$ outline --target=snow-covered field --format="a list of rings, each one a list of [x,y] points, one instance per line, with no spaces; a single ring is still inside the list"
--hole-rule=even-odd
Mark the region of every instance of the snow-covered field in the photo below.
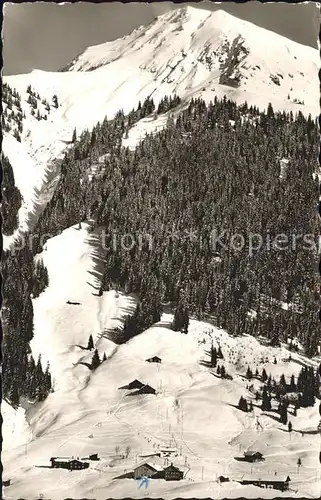
[[[294,430],[290,435],[274,414],[268,415],[255,407],[254,414],[244,413],[235,408],[241,395],[251,397],[244,374],[248,365],[261,371],[263,367],[275,377],[283,373],[287,376],[300,373],[302,357],[292,353],[292,361],[286,361],[289,354],[285,348],[273,348],[262,345],[254,338],[247,336],[235,338],[207,323],[192,321],[187,335],[170,330],[171,316],[165,314],[160,323],[122,345],[117,345],[104,337],[104,332],[119,325],[126,314],[135,308],[135,298],[111,291],[97,297],[100,280],[100,262],[101,254],[98,233],[90,232],[89,225],[83,224],[81,230],[75,225],[49,241],[42,255],[50,276],[50,286],[34,301],[35,335],[31,343],[33,355],[42,354],[43,363],[50,362],[55,390],[46,401],[28,409],[24,417],[22,408],[14,415],[9,405],[4,402],[4,448],[2,458],[5,476],[11,479],[11,486],[5,488],[5,498],[32,498],[37,495],[58,499],[68,492],[68,497],[119,498],[123,496],[140,497],[141,493],[133,479],[113,479],[132,468],[141,460],[139,456],[169,445],[178,451],[172,462],[186,472],[185,480],[173,483],[162,480],[151,480],[148,494],[169,498],[177,496],[195,497],[273,497],[272,491],[240,485],[236,482],[218,484],[217,477],[222,474],[236,480],[251,474],[264,476],[274,474],[283,479],[288,475],[292,478],[288,495],[317,498],[321,484],[318,463],[319,441],[314,433],[301,435],[301,431],[315,430],[319,421],[316,408],[299,409],[297,417],[290,416]],[[52,456],[86,456],[97,452],[102,460],[92,463],[88,470],[71,472],[46,468]],[[221,346],[227,371],[233,376],[233,380],[221,380],[201,363],[209,359],[207,352],[213,339],[214,346]],[[108,358],[94,373],[78,362],[90,360],[92,353],[84,349],[91,333],[102,359],[104,351]],[[136,378],[156,389],[158,395],[129,395],[130,391],[118,389]],[[266,458],[265,462],[253,465],[234,460],[248,449],[260,451]],[[119,447],[118,454],[124,454],[127,446],[131,448],[128,458],[115,458],[115,448]],[[163,360],[161,364],[147,363],[145,359],[157,355]],[[12,448],[13,426],[18,430],[17,440]],[[66,300],[77,301],[80,305],[67,305]],[[298,456],[302,461],[302,468],[297,469]],[[279,363],[273,363],[275,355]]]
[[[267,415],[254,405],[254,413],[243,413],[235,407],[241,396],[253,397],[244,378],[247,367],[264,369],[273,376],[298,374],[303,364],[315,363],[294,352],[289,363],[286,347],[270,348],[248,336],[233,338],[210,324],[192,320],[187,335],[170,330],[171,316],[165,313],[159,323],[121,346],[108,339],[108,332],[122,324],[125,316],[135,310],[136,298],[112,291],[98,295],[104,259],[98,230],[90,231],[90,225],[83,223],[81,229],[74,225],[48,241],[41,257],[49,272],[49,287],[34,302],[34,337],[30,345],[35,359],[41,354],[44,365],[49,361],[55,389],[45,401],[34,406],[25,401],[24,407],[14,411],[5,400],[2,405],[4,478],[11,478],[11,485],[3,492],[8,499],[44,497],[53,499],[72,498],[140,497],[147,494],[164,498],[187,497],[250,497],[272,498],[282,492],[241,485],[235,481],[250,475],[291,477],[290,490],[284,496],[318,498],[321,490],[318,437],[312,433],[318,426],[317,408],[299,409],[296,417],[290,416],[293,426],[291,435],[275,414]],[[12,164],[17,185],[23,196],[19,232],[28,228],[48,200],[59,176],[59,164],[76,128],[78,133],[106,117],[112,117],[121,107],[126,113],[150,95],[157,104],[164,95],[179,94],[183,108],[193,96],[209,101],[223,96],[265,109],[270,101],[275,109],[299,111],[317,116],[319,51],[298,44],[220,11],[214,13],[188,7],[161,16],[148,27],[142,27],[120,40],[89,48],[71,64],[68,71],[55,73],[36,70],[28,74],[4,78],[20,95],[25,116],[21,144],[9,134],[4,133],[3,150]],[[142,455],[154,452],[166,445],[178,450],[172,462],[184,471],[184,480],[177,482],[151,480],[148,490],[139,490],[134,479],[114,479],[140,462]],[[165,126],[168,115],[145,117],[134,125],[123,144],[133,149],[144,136]],[[102,460],[92,463],[88,470],[71,472],[49,468],[51,456],[83,457],[97,452]],[[37,121],[30,113],[26,92],[28,85],[50,102],[57,94],[59,107],[51,110],[47,120]],[[220,380],[205,364],[212,341],[223,350],[225,367],[234,380]],[[101,357],[106,354],[107,360],[93,373],[83,364],[90,361],[92,353],[85,349],[90,333]],[[155,388],[157,395],[131,395],[130,391],[118,389],[136,379]],[[250,449],[262,452],[267,460],[252,465],[234,459]],[[223,72],[240,75],[239,87],[219,83]],[[145,359],[158,355],[162,360],[161,364],[147,363]],[[228,476],[231,482],[219,484],[216,479],[221,475]],[[13,237],[3,239],[6,248],[12,243]],[[131,449],[127,458],[117,456],[125,453],[126,446]],[[297,461],[300,456],[303,466],[298,470]],[[244,49],[235,52],[238,42]],[[162,467],[165,459],[158,459]]]

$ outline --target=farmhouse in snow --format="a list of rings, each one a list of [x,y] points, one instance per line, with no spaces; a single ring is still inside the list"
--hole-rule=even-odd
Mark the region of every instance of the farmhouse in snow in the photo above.
[[[79,459],[73,459],[61,457],[62,458],[56,457],[52,457],[50,460],[52,469],[53,468],[62,468],[70,470],[80,470],[85,469],[89,467],[89,463]]]
[[[150,462],[146,462],[137,466],[134,470],[134,477],[135,479],[139,479],[144,476],[148,477],[152,477],[158,472],[162,470],[161,466],[157,464]]]
[[[172,455],[177,455],[177,449],[175,448],[171,448],[167,447],[165,448],[160,448],[161,456],[166,458],[167,457],[174,456]]]
[[[134,380],[125,386],[120,387],[119,389],[130,389],[128,390],[136,389],[140,389],[146,384],[144,384],[140,381],[136,379]]]
[[[150,386],[149,385],[145,385],[140,389],[138,390],[137,394],[156,394],[156,390]]]
[[[157,356],[153,356],[153,357],[147,359],[146,361],[152,363],[161,363],[162,359]]]
[[[161,471],[156,473],[153,477],[153,479],[164,479],[167,481],[175,481],[182,480],[183,478],[183,471],[180,470],[172,464],[171,465],[165,468]]]
[[[81,458],[81,460],[99,461],[101,459],[99,458],[97,453],[93,454],[92,454],[87,457]]]
[[[172,464],[169,466],[164,468],[160,465],[154,462],[142,462],[132,471],[126,472],[123,474],[114,478],[115,479],[122,479],[127,478],[140,479],[143,477],[147,477],[153,479],[164,479],[167,481],[175,481],[183,479],[184,473]]]
[[[289,476],[282,480],[277,478],[276,476],[272,476],[274,477],[262,479],[258,478],[253,478],[243,479],[239,481],[238,482],[243,485],[252,485],[257,486],[263,488],[269,488],[278,490],[283,491],[285,491],[289,489],[289,483],[291,480]]]
[[[263,456],[264,455],[257,451],[248,451],[244,452],[244,460],[250,462],[254,462],[261,461],[265,460]]]

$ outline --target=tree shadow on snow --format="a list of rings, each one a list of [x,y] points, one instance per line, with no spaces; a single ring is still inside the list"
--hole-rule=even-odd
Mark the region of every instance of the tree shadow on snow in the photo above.
[[[279,418],[280,417],[275,415],[265,412],[263,413],[262,414],[262,415],[270,417],[271,419],[277,422],[280,422]]]

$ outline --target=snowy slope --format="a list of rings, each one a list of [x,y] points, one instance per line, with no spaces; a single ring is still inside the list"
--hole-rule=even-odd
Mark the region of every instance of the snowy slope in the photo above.
[[[106,332],[119,325],[126,314],[134,309],[136,299],[111,291],[97,297],[101,277],[100,268],[102,255],[98,231],[90,232],[88,224],[82,224],[82,228],[72,227],[47,242],[47,248],[41,255],[49,271],[51,285],[34,301],[35,321],[35,336],[31,343],[33,355],[42,354],[44,363],[49,360],[55,382],[55,390],[44,403],[26,411],[26,422],[21,422],[23,411],[19,413],[20,438],[15,449],[11,447],[12,426],[6,425],[2,460],[6,477],[11,477],[12,483],[5,491],[8,498],[31,498],[41,494],[52,499],[62,498],[68,492],[69,497],[105,498],[111,494],[114,498],[142,496],[135,481],[129,479],[117,480],[113,478],[133,468],[141,459],[139,455],[150,453],[169,445],[178,451],[171,460],[187,474],[183,481],[173,484],[160,480],[152,480],[149,493],[163,498],[212,496],[216,498],[245,496],[271,498],[275,496],[272,491],[242,486],[236,482],[219,485],[215,479],[222,474],[236,480],[250,473],[249,465],[233,459],[250,448],[263,452],[267,461],[253,465],[252,473],[263,476],[275,474],[292,476],[291,491],[286,494],[317,498],[321,485],[317,458],[320,445],[314,434],[303,434],[297,431],[316,429],[318,418],[315,408],[299,409],[297,417],[290,417],[293,423],[291,438],[283,425],[257,408],[253,416],[234,408],[241,396],[253,397],[246,387],[248,383],[244,376],[247,366],[263,368],[274,376],[298,374],[306,358],[292,353],[292,361],[287,361],[288,353],[285,348],[273,348],[262,345],[250,336],[234,338],[207,323],[192,321],[187,335],[170,330],[171,315],[164,315],[160,323],[122,345],[116,345],[107,338]],[[73,473],[45,468],[51,456],[85,456],[97,452],[102,460],[93,462],[88,470]],[[202,362],[208,360],[208,350],[213,340],[215,346],[221,346],[227,371],[233,376],[233,380],[220,380]],[[108,359],[93,373],[79,361],[90,361],[92,354],[83,349],[91,333],[101,356],[105,352]],[[137,378],[157,389],[157,395],[129,395],[130,391],[118,388]],[[161,364],[146,363],[146,359],[156,354],[163,359]],[[114,456],[118,445],[122,454],[130,447],[128,459]],[[296,463],[300,455],[303,465],[298,475]],[[263,429],[258,429],[255,417],[259,417]],[[77,305],[66,304],[67,300],[81,302]],[[160,466],[164,466],[164,459],[159,459]],[[273,362],[275,355],[278,361],[277,366]]]
[[[72,62],[66,72],[47,72],[35,70],[28,74],[5,77],[4,81],[20,93],[25,117],[21,144],[4,134],[3,150],[11,162],[17,177],[21,178],[21,164],[29,165],[26,186],[20,184],[24,200],[24,206],[20,213],[21,231],[28,222],[28,212],[33,212],[36,217],[51,193],[41,199],[44,190],[59,174],[59,160],[70,143],[74,127],[79,133],[86,128],[90,128],[106,116],[111,118],[121,107],[126,113],[148,96],[152,96],[156,104],[165,95],[176,93],[186,102],[193,97],[201,97],[208,101],[226,95],[240,103],[246,101],[263,109],[271,101],[275,109],[301,111],[315,116],[319,113],[318,104],[318,79],[319,57],[317,50],[291,41],[279,35],[236,18],[222,11],[211,12],[190,7],[184,7],[159,17],[147,27],[143,26],[121,39],[89,48]],[[29,85],[51,104],[54,95],[58,95],[59,109],[52,108],[46,120],[37,121],[31,114],[26,91]],[[166,121],[161,117],[162,124],[144,122],[129,135],[129,142],[124,144],[132,147],[149,131],[161,128]],[[11,240],[6,238],[5,246],[9,245]]]

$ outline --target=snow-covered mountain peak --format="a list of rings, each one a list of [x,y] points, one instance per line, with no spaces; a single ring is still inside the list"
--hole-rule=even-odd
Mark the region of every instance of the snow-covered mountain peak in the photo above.
[[[264,102],[264,107],[270,101],[278,108],[285,109],[294,104],[313,106],[312,101],[316,102],[318,63],[318,53],[316,49],[298,44],[280,35],[257,26],[220,10],[213,12],[188,6],[166,13],[156,18],[149,26],[142,26],[120,39],[88,48],[67,66],[68,73],[98,71],[103,79],[106,73],[126,73],[133,83],[138,72],[140,81],[148,80],[148,86],[144,85],[147,94],[157,98],[158,93],[170,93],[175,92],[185,96],[203,93],[202,97],[208,100],[209,96],[204,95],[204,91],[224,92],[225,96],[233,93],[233,99],[244,97],[249,103],[255,95],[256,103]]]
[[[189,6],[185,6],[179,9],[160,15],[149,26],[141,26],[128,35],[117,40],[89,47],[66,67],[70,71],[91,71],[116,60],[123,56],[142,50],[144,54],[152,52],[155,58],[162,61],[164,52],[180,53],[182,51],[190,51],[196,56],[200,53],[205,45],[212,44],[216,46],[224,39],[238,36],[244,28],[244,22],[221,10],[214,12]]]

